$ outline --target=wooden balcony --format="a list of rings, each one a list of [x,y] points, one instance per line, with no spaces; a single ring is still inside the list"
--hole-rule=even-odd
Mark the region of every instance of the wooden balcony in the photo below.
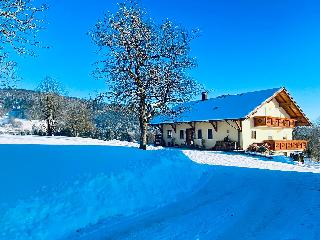
[[[277,151],[293,151],[297,150],[302,151],[306,150],[308,142],[304,140],[265,140],[264,143],[266,143],[270,146],[270,150]]]
[[[281,118],[266,116],[257,116],[255,117],[254,118],[254,126],[257,127],[263,127],[261,126],[271,127],[290,128],[294,128],[296,125],[296,121],[298,120],[286,118]]]

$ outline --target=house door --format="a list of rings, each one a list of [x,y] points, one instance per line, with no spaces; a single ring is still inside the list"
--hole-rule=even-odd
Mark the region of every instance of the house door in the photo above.
[[[190,129],[186,129],[186,144],[188,145],[192,145],[193,143],[194,136],[194,132],[192,128],[188,128]]]

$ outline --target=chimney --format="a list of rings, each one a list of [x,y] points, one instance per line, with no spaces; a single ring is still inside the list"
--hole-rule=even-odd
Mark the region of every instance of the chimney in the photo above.
[[[202,101],[208,100],[208,93],[206,92],[202,92]]]

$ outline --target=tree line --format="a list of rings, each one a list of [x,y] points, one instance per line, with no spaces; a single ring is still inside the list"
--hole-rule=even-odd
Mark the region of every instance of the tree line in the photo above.
[[[0,116],[7,114],[13,119],[17,119],[40,120],[41,124],[34,125],[31,134],[46,136],[59,135],[75,137],[88,137],[106,140],[116,139],[120,140],[133,141],[138,140],[139,132],[137,117],[133,114],[127,114],[127,109],[125,112],[122,106],[117,106],[113,104],[108,104],[97,99],[84,99],[68,97],[60,82],[49,76],[44,78],[35,91],[19,89],[4,89],[0,90]]]

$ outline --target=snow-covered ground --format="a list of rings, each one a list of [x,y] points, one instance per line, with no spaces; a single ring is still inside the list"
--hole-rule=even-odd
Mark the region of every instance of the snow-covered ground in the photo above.
[[[137,149],[137,144],[117,141],[107,142],[89,139],[58,137],[12,136],[0,136],[0,239],[63,239],[67,240],[84,239],[88,240],[111,239],[275,239],[320,239],[320,165],[314,164],[298,165],[286,158],[280,157],[273,159],[215,152],[158,148],[150,147],[148,152]]]
[[[21,144],[24,145],[28,144],[35,145],[76,145],[83,146],[81,145],[98,146],[109,146],[136,147],[134,148],[140,147],[138,143],[127,142],[118,140],[106,141],[96,139],[76,137],[52,136],[39,136],[27,135],[23,136],[17,135],[12,135],[6,134],[8,135],[0,135],[0,144],[13,144],[17,145]],[[159,147],[148,146],[148,150],[158,150],[163,148]]]
[[[35,128],[39,130],[40,129],[45,130],[44,125],[45,127],[44,121],[36,120],[28,120],[24,119],[12,118],[7,115],[3,116],[0,116],[0,134],[15,134],[19,135],[24,134],[31,134],[32,132]]]
[[[201,164],[205,164],[221,166],[225,166],[247,168],[253,168],[271,170],[286,171],[307,172],[320,173],[320,164],[308,161],[304,164],[294,162],[289,158],[282,156],[275,156],[271,159],[263,157],[248,157],[247,155],[231,153],[232,154],[215,152],[206,151],[202,152],[189,150],[183,150],[183,153],[187,156],[193,161]]]

